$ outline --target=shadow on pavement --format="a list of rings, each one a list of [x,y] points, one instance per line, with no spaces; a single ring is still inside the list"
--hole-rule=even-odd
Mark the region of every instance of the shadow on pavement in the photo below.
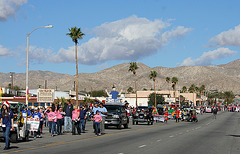
[[[226,135],[229,136],[236,137],[240,137],[240,135]]]

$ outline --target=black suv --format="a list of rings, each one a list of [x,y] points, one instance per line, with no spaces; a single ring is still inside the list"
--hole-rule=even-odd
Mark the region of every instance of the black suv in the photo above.
[[[133,115],[132,124],[135,125],[133,124],[138,124],[140,122],[147,122],[149,126],[150,124],[153,125],[153,119],[152,112],[153,108],[149,106],[138,106],[136,109],[135,113]]]
[[[104,125],[106,129],[109,126],[115,126],[120,129],[123,124],[124,128],[128,128],[129,119],[127,115],[127,113],[125,109],[125,105],[121,104],[118,104],[114,103],[112,104],[104,104],[105,109],[106,108],[108,113],[107,114],[105,121],[105,125]]]

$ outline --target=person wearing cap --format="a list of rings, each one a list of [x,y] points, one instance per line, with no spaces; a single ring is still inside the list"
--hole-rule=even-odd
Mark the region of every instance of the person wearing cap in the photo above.
[[[31,112],[28,110],[27,109],[25,106],[22,111],[21,110],[23,118],[27,118],[25,117],[30,118],[32,116]]]
[[[3,102],[2,106],[2,110],[0,116],[0,118],[2,126],[3,132],[5,139],[5,146],[4,150],[8,150],[10,147],[9,137],[10,129],[12,128],[14,131],[13,122],[13,118],[14,120],[13,113],[10,109],[10,104],[6,101],[7,102]]]
[[[86,111],[83,107],[84,106],[80,106],[80,112],[79,117],[80,121],[79,126],[80,132],[85,133],[85,119],[87,118]]]
[[[105,129],[104,126],[107,113],[107,109],[104,107],[102,102],[101,102],[99,107],[98,110],[99,112],[100,110],[100,114],[102,118],[102,120],[100,124],[100,128],[101,134],[104,134],[105,133]]]
[[[40,112],[39,114],[39,109],[38,108],[34,108],[34,112],[32,116],[33,118],[39,120],[39,126],[37,131],[34,131],[34,139],[36,139],[36,137],[41,138],[40,131],[40,121],[42,118],[42,116]]]

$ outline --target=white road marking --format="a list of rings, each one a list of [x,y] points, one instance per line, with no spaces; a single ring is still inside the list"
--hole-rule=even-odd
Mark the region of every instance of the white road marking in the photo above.
[[[143,145],[139,146],[139,148],[142,148],[146,146],[147,145]]]
[[[162,139],[158,140],[156,141],[158,142],[162,141],[160,140]]]
[[[173,137],[175,136],[168,136],[172,138]]]
[[[182,135],[184,133],[179,133],[179,135]]]

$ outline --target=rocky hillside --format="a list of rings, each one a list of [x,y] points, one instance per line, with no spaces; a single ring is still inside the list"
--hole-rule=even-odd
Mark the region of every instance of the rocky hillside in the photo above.
[[[240,93],[240,72],[240,59],[235,61],[234,61],[227,64],[215,66],[185,66],[172,68],[160,67],[151,68],[141,63],[138,63],[139,69],[137,69],[137,86],[138,90],[142,90],[144,88],[149,89],[153,88],[153,81],[149,79],[149,75],[151,70],[157,71],[158,75],[156,79],[156,89],[168,89],[168,85],[165,80],[166,77],[171,77],[175,76],[179,79],[178,87],[187,86],[194,84],[198,86],[205,85],[207,90],[232,91],[235,93]],[[132,73],[128,71],[129,66],[128,62],[123,64],[117,65],[95,73],[79,73],[79,89],[87,91],[96,90],[106,89],[110,90],[114,83],[119,91],[121,89],[125,92],[129,86],[134,87],[134,78]],[[73,88],[75,77],[70,75],[66,74],[55,73],[47,71],[30,71],[29,76],[29,85],[30,89],[36,89],[40,85],[44,88],[44,81],[47,80],[47,87],[51,88],[60,90],[67,91]],[[22,88],[25,88],[25,73],[20,73],[18,74],[14,74],[14,85],[17,85]],[[7,86],[10,82],[9,73],[0,73],[0,86]]]

